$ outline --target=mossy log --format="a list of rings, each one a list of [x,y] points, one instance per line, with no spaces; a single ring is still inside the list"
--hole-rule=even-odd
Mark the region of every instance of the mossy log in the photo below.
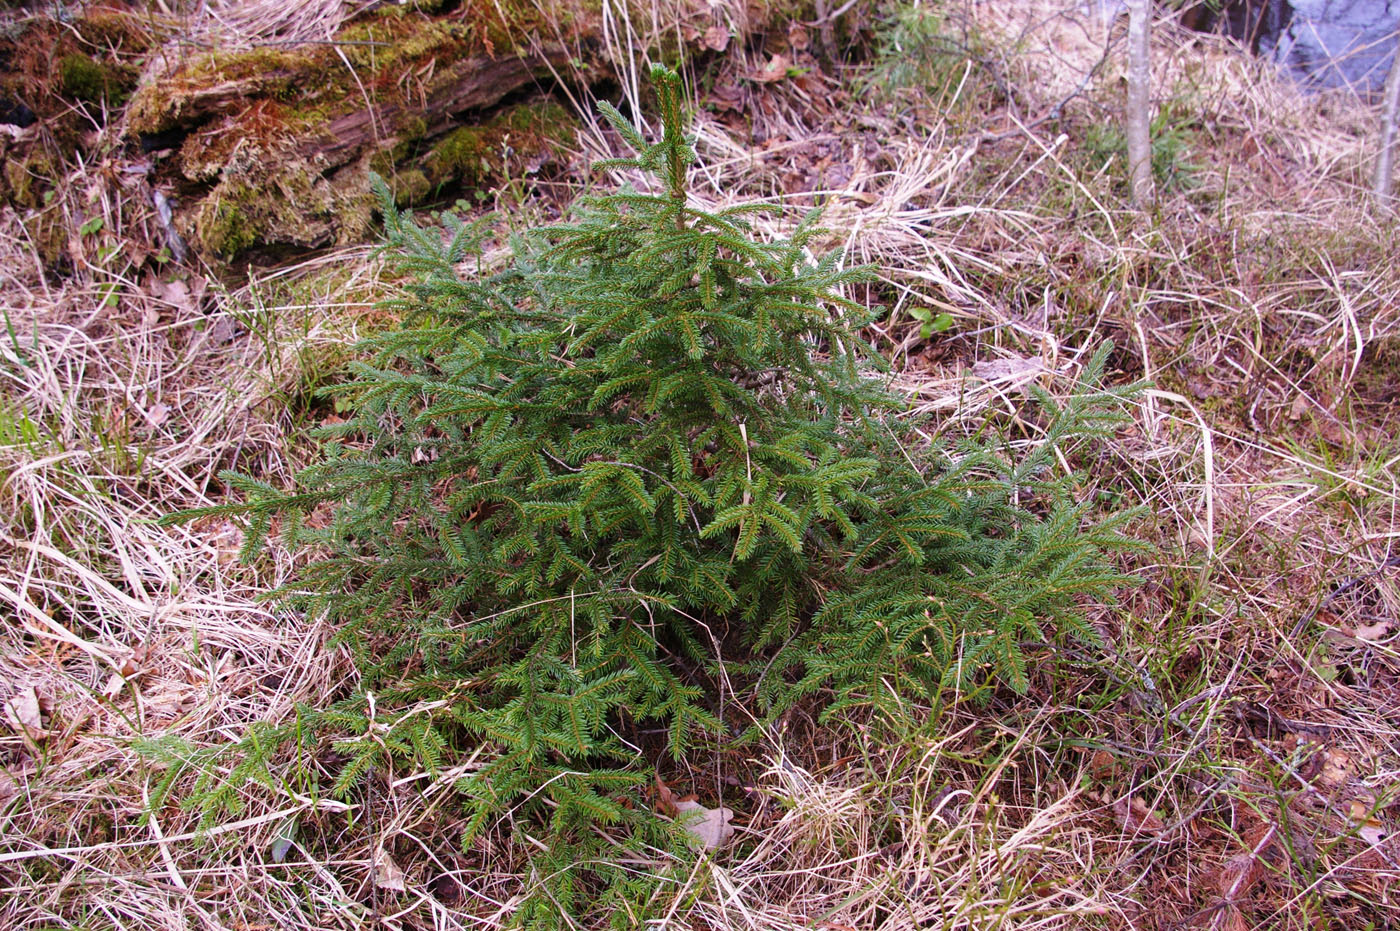
[[[405,204],[461,191],[463,185],[495,182],[489,171],[448,173],[433,155],[433,141],[463,126],[481,123],[508,98],[539,91],[565,72],[587,82],[604,73],[599,63],[588,64],[576,51],[590,48],[599,26],[577,12],[550,12],[543,6],[468,2],[443,17],[400,6],[382,8],[350,21],[329,42],[205,54],[159,73],[154,70],[133,96],[126,117],[127,132],[161,155],[162,175],[172,185],[176,226],[204,254],[228,260],[255,251],[277,253],[361,240],[368,234],[372,205],[366,178],[371,167],[388,176]],[[542,168],[574,129],[567,117],[559,120],[534,120],[510,141],[512,151]],[[531,40],[547,21],[570,23],[572,48]],[[517,167],[499,163],[498,172]]]
[[[103,120],[131,165],[147,165],[148,200],[162,200],[167,234],[211,261],[239,261],[364,240],[370,235],[373,205],[366,183],[370,169],[387,176],[403,204],[453,199],[522,175],[563,171],[576,123],[551,95],[558,79],[590,84],[613,74],[603,50],[601,14],[596,4],[571,0],[464,0],[376,7],[349,20],[325,41],[210,50],[192,55],[173,26],[164,32],[148,13],[103,6],[91,41],[58,41],[72,29],[29,24],[0,49],[0,108],[34,115],[43,131],[23,130],[32,143],[5,141],[8,157],[36,167],[65,162]],[[59,182],[10,170],[0,181],[0,199],[37,210],[41,189]],[[65,120],[75,123],[54,152],[52,127]],[[705,6],[695,4],[696,34],[707,26]],[[56,39],[51,52],[38,53],[50,31]]]

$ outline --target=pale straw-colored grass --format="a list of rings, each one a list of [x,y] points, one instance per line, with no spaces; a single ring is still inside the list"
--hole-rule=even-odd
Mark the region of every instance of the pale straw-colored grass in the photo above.
[[[872,721],[824,730],[798,720],[751,751],[739,844],[702,860],[687,875],[665,928],[1306,927],[1394,923],[1395,844],[1359,827],[1396,828],[1400,502],[1395,383],[1400,379],[1400,271],[1392,260],[1396,229],[1372,218],[1362,196],[1373,112],[1339,95],[1308,97],[1216,40],[1159,31],[1158,102],[1177,101],[1197,167],[1194,192],[1168,192],[1154,222],[1128,211],[1108,169],[1086,157],[1086,131],[1117,107],[1116,58],[1096,70],[1108,28],[1060,4],[965,3],[959,12],[983,32],[1019,96],[1015,108],[979,101],[973,71],[962,91],[982,115],[891,119],[880,97],[839,93],[855,75],[829,76],[829,99],[786,81],[765,88],[758,147],[719,115],[698,117],[697,204],[713,207],[762,198],[780,208],[764,227],[779,234],[820,198],[832,246],[880,267],[879,295],[891,308],[869,331],[915,411],[935,414],[939,433],[1002,430],[1010,447],[1036,442],[1025,385],[1065,393],[1090,347],[1112,336],[1121,378],[1150,377],[1130,429],[1099,453],[1081,453],[1084,493],[1146,508],[1137,530],[1159,548],[1124,565],[1147,579],[1119,608],[1092,610],[1106,646],[1043,648],[1028,693],[911,712],[901,737],[870,742]],[[196,816],[170,804],[142,820],[158,771],[130,747],[134,738],[178,735],[201,747],[239,737],[253,721],[287,721],[296,701],[320,706],[354,686],[351,664],[324,646],[329,630],[257,600],[294,573],[294,558],[274,547],[254,566],[237,564],[238,520],[157,527],[161,513],[223,499],[216,472],[233,465],[282,482],[315,452],[303,436],[314,414],[290,404],[326,379],[386,287],[363,249],[340,252],[228,289],[158,287],[136,270],[97,262],[94,243],[75,238],[76,275],[44,276],[13,212],[0,215],[0,297],[10,321],[0,345],[0,698],[17,716],[32,693],[41,729],[8,723],[0,738],[0,924],[153,928],[324,927],[502,928],[529,884],[523,850],[496,836],[461,852],[449,783],[456,773],[392,773],[347,806],[309,788],[334,777],[324,761],[286,761],[277,787],[246,790],[243,809],[197,835]],[[70,229],[101,211],[105,233],[155,237],[146,192],[94,185],[90,200],[74,175]],[[608,38],[626,98],[642,100],[643,40],[667,24],[661,13],[607,3]],[[843,183],[807,192],[783,187],[823,145],[850,169]],[[953,317],[952,328],[925,338],[909,312],[921,306]],[[594,122],[579,141],[594,156],[612,151],[613,139]],[[724,66],[749,74],[764,58],[736,48]],[[382,888],[386,859],[403,870],[404,892]],[[247,34],[279,35],[271,7]],[[746,13],[737,6],[710,10],[715,24]]]

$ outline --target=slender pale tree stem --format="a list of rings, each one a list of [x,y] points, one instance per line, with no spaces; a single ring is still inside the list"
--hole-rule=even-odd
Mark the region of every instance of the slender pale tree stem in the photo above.
[[[1396,151],[1397,120],[1400,120],[1400,32],[1397,32],[1395,53],[1386,81],[1382,105],[1380,143],[1375,166],[1373,189],[1377,205],[1388,214],[1394,209],[1394,197],[1392,191],[1393,175]]]
[[[1151,70],[1150,62],[1151,0],[1127,0],[1129,16],[1128,48],[1129,66],[1125,129],[1133,202],[1140,210],[1152,205],[1154,198],[1151,155],[1150,124],[1150,92]]]

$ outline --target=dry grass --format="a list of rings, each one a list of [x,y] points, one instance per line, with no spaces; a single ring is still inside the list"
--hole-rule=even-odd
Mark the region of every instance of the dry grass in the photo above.
[[[975,59],[939,59],[950,80],[936,102],[916,88],[858,84],[863,71],[823,72],[795,33],[761,51],[734,49],[702,77],[722,106],[701,117],[702,198],[780,199],[787,219],[822,201],[834,244],[883,269],[871,296],[891,305],[871,334],[896,365],[895,383],[946,432],[1001,429],[1012,444],[1036,441],[1018,416],[1029,381],[1063,391],[1090,347],[1111,336],[1122,378],[1150,377],[1134,427],[1092,460],[1084,494],[1147,509],[1138,529],[1159,551],[1130,565],[1146,583],[1096,615],[1107,651],[1046,651],[1026,697],[1002,692],[927,710],[869,742],[869,722],[823,730],[797,717],[748,759],[701,760],[667,778],[740,810],[740,843],[694,865],[665,926],[768,929],[1385,927],[1395,924],[1400,808],[1400,519],[1400,284],[1395,225],[1373,218],[1364,198],[1373,112],[1341,95],[1306,97],[1219,42],[1162,31],[1156,92],[1187,188],[1164,191],[1156,218],[1131,213],[1114,155],[1093,140],[1117,107],[1116,57],[1094,69],[1110,39],[1102,24],[1053,4],[968,4],[956,10],[985,43]],[[225,290],[208,275],[152,275],[124,244],[156,241],[148,196],[75,166],[64,209],[73,275],[46,275],[15,212],[0,214],[0,297],[9,323],[0,340],[0,704],[0,925],[144,928],[501,927],[529,883],[523,852],[504,843],[460,851],[448,774],[392,773],[348,806],[323,797],[321,763],[287,759],[274,785],[245,792],[243,811],[199,834],[196,815],[171,805],[146,815],[157,770],[131,748],[134,738],[172,735],[214,746],[261,720],[286,720],[297,701],[322,705],[354,685],[351,664],[323,646],[328,631],[257,601],[295,569],[286,553],[241,567],[236,521],[160,528],[157,516],[219,498],[218,469],[236,466],[279,482],[315,453],[305,430],[328,415],[309,392],[330,378],[385,288],[365,249],[341,252]],[[649,24],[608,5],[615,61],[626,62]],[[769,83],[743,82],[778,54],[813,71]],[[947,332],[923,334],[912,309],[950,314]],[[596,154],[611,144],[597,127],[580,145]],[[622,68],[624,95],[639,95],[634,69]]]

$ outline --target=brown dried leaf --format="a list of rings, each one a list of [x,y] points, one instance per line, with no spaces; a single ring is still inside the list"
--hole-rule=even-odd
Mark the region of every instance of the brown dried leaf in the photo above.
[[[184,281],[177,279],[168,282],[157,279],[151,282],[149,289],[152,295],[159,300],[173,306],[179,311],[181,316],[191,313],[194,309],[194,301],[188,284]]]
[[[716,24],[705,32],[701,41],[703,47],[716,52],[724,52],[728,45],[730,40],[730,30],[726,27]]]
[[[795,52],[804,51],[810,47],[810,35],[807,29],[801,24],[797,22],[791,22],[788,27],[787,36],[790,48]]]
[[[1125,833],[1136,835],[1141,834],[1160,835],[1165,829],[1165,823],[1139,798],[1135,796],[1130,799],[1119,799],[1113,803],[1113,812],[1117,815]]]
[[[1315,760],[1319,765],[1317,780],[1321,785],[1331,788],[1335,788],[1347,783],[1355,769],[1355,763],[1346,753],[1335,749],[1324,749],[1319,751]]]
[[[678,801],[674,793],[664,782],[658,774],[655,778],[656,796],[656,812],[671,818],[677,817],[679,813]]]
[[[744,91],[735,84],[727,81],[718,84],[712,89],[707,99],[708,103],[714,107],[717,112],[733,111],[740,112],[744,109]]]
[[[168,405],[159,402],[144,410],[143,414],[148,423],[153,427],[158,427],[165,422],[168,417],[170,409]]]
[[[774,83],[782,80],[787,77],[791,64],[789,57],[776,53],[765,67],[749,74],[750,79],[762,84]]]
[[[731,823],[735,813],[727,808],[710,809],[698,802],[682,800],[677,803],[679,814],[687,831],[693,835],[694,842],[706,850],[714,850],[724,845],[732,836],[735,830]]]
[[[1372,815],[1372,805],[1360,799],[1353,799],[1349,805],[1349,815],[1351,820],[1358,825],[1357,835],[1367,843],[1374,847],[1382,843],[1389,834],[1383,823]]]
[[[1099,781],[1106,780],[1112,776],[1116,767],[1114,756],[1101,748],[1093,753],[1089,765],[1090,776]]]
[[[4,703],[4,717],[14,731],[27,739],[36,741],[47,736],[49,732],[42,726],[42,715],[39,698],[32,685],[20,689]]]
[[[219,315],[214,320],[209,331],[211,341],[218,345],[224,345],[232,341],[238,333],[233,322],[227,315]]]
[[[1391,629],[1391,620],[1381,620],[1374,624],[1356,626],[1355,631],[1355,637],[1360,640],[1373,642],[1383,639]]]
[[[1013,356],[1004,358],[980,361],[973,364],[971,368],[971,374],[976,377],[988,381],[1008,380],[1038,374],[1044,371],[1044,365],[1040,359]]]
[[[405,891],[405,875],[403,871],[394,861],[382,846],[376,850],[374,861],[374,883],[377,888],[400,892]]]

